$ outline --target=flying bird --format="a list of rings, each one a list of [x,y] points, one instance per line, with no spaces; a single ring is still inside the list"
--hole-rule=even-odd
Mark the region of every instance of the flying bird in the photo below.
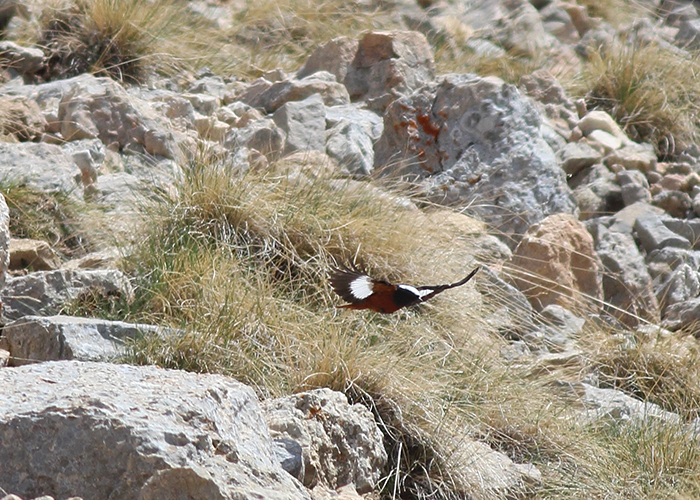
[[[463,285],[469,281],[477,272],[480,268],[476,268],[463,279],[451,284],[432,286],[415,286],[404,284],[395,285],[383,280],[378,280],[371,277],[365,272],[359,269],[354,265],[347,267],[336,268],[331,271],[329,279],[332,288],[340,297],[348,303],[337,307],[352,309],[369,309],[376,312],[389,314],[405,307],[427,301],[445,290]]]

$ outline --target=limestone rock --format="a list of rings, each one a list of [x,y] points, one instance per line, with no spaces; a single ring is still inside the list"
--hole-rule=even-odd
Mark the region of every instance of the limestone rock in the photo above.
[[[61,135],[68,141],[87,138],[99,138],[106,146],[120,150],[139,151],[172,159],[179,158],[180,154],[175,138],[163,120],[148,103],[128,93],[116,82],[108,78],[77,77],[62,97],[59,107],[58,118],[61,123]]]
[[[247,89],[237,96],[237,100],[253,107],[262,109],[267,113],[272,113],[286,103],[292,101],[301,101],[315,94],[320,94],[325,105],[330,106],[349,104],[350,98],[344,85],[336,81],[334,75],[324,71],[315,73],[298,80],[294,78],[282,80],[278,82],[270,82],[262,78],[255,82]]]
[[[339,37],[333,39],[315,50],[307,59],[302,67],[296,74],[297,78],[301,79],[319,71],[327,71],[334,75],[337,81],[342,83],[345,79],[358,50],[359,41],[344,37]]]
[[[282,153],[285,147],[286,135],[272,120],[266,118],[255,121],[241,128],[233,128],[229,130],[225,140],[224,146],[231,150],[236,150],[242,147],[246,147],[250,150],[255,150],[271,161],[278,158]]]
[[[26,316],[18,320],[6,324],[3,330],[4,344],[14,358],[11,365],[16,366],[43,361],[68,360],[93,361],[106,361],[114,358],[123,353],[124,340],[135,338],[144,332],[161,333],[159,329],[151,325],[139,325],[116,321],[66,316]]]
[[[302,483],[311,489],[319,484],[334,489],[347,484],[353,484],[359,493],[367,493],[375,488],[387,459],[386,452],[382,443],[382,434],[368,409],[358,404],[349,406],[343,394],[324,388],[263,402],[263,407],[272,438],[296,441],[301,446],[305,471]]]
[[[273,116],[275,123],[286,133],[286,140],[284,153],[288,154],[297,151],[325,151],[325,130],[326,126],[325,113],[325,107],[320,94],[314,94],[301,101],[289,101],[276,110]]]
[[[108,295],[122,295],[128,299],[134,293],[128,280],[120,271],[112,270],[68,270],[62,269],[54,271],[39,271],[23,276],[8,278],[2,294],[3,312],[8,319],[16,319],[29,315],[49,315],[56,314],[64,305],[86,293],[98,293]]]
[[[583,225],[570,214],[555,214],[530,227],[514,251],[509,267],[514,283],[527,296],[534,309],[541,310],[552,303],[573,310],[582,310],[590,307],[597,309],[603,297],[603,292],[600,274],[602,265],[595,251],[593,239]]]
[[[0,143],[0,164],[2,168],[0,175],[5,181],[26,185],[34,189],[50,193],[62,193],[67,194],[74,193],[78,187],[75,178],[80,172],[70,156],[64,153],[60,147],[43,143]]]
[[[9,268],[13,270],[25,269],[29,268],[33,270],[53,270],[58,268],[61,263],[60,259],[50,246],[45,241],[26,239],[12,239],[9,246],[10,260]]]
[[[558,151],[557,155],[561,160],[562,169],[569,175],[574,175],[585,168],[589,167],[602,160],[602,155],[592,148],[584,143],[567,143],[562,150]]]
[[[85,499],[156,500],[168,498],[194,498],[210,500],[250,500],[264,498],[272,500],[311,500],[301,485],[279,467],[273,456],[272,443],[253,390],[230,378],[218,375],[204,375],[156,368],[73,361],[59,361],[0,370],[0,473],[2,488],[30,498],[37,490],[59,499],[79,495]]]
[[[603,285],[605,301],[613,306],[608,312],[630,327],[638,326],[640,318],[656,324],[659,320],[659,306],[651,285],[651,278],[643,259],[631,234],[610,230],[600,224],[596,224],[596,228],[592,228],[596,242],[596,250],[603,264]]]
[[[397,97],[410,92],[431,81],[435,72],[434,61],[431,48],[423,34],[411,31],[379,31],[366,33],[359,42],[357,52],[347,73],[344,82],[352,100],[365,100],[372,109],[382,110]]]

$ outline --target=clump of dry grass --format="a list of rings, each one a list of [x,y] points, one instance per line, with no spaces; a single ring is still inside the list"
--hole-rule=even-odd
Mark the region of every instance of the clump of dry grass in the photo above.
[[[658,333],[619,333],[601,332],[588,336],[585,343],[591,370],[598,374],[601,386],[616,388],[641,400],[655,403],[667,410],[681,415],[688,422],[700,416],[700,347],[694,338],[677,333],[669,335],[659,329]]]
[[[687,59],[673,52],[651,45],[641,47],[623,46],[602,55],[594,53],[585,69],[583,80],[575,91],[584,95],[589,109],[602,109],[610,113],[634,141],[651,143],[656,146],[660,154],[674,154],[698,138],[696,118],[699,110],[700,86],[696,75],[700,69],[700,62],[697,57]]]
[[[71,1],[60,1],[46,7],[41,16],[37,43],[49,54],[45,70],[39,76],[46,80],[63,79],[87,72],[132,83],[143,82],[153,70],[167,72],[187,65],[187,59],[197,47],[202,48],[206,45],[197,38],[207,39],[211,50],[211,38],[207,38],[207,33],[192,16],[188,16],[176,0],[160,0],[145,2],[137,0],[75,0]]]
[[[9,229],[13,238],[26,238],[42,240],[48,242],[54,250],[67,257],[78,256],[87,252],[92,248],[91,238],[88,234],[82,209],[79,203],[67,195],[60,193],[49,194],[20,183],[0,179],[0,192],[4,197],[9,209],[10,215]]]

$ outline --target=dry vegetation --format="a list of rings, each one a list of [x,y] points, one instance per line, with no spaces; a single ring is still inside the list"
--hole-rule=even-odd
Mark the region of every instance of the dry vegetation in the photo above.
[[[344,392],[351,400],[368,406],[381,424],[390,461],[381,485],[383,498],[500,498],[503,493],[478,480],[487,466],[475,459],[472,438],[503,452],[519,463],[533,463],[543,474],[542,480],[527,485],[528,498],[579,499],[700,498],[700,442],[686,433],[685,423],[697,417],[700,394],[698,354],[694,339],[649,337],[601,330],[586,331],[579,365],[546,371],[535,361],[508,362],[500,353],[509,345],[486,319],[493,304],[469,286],[444,293],[433,302],[392,316],[337,310],[325,276],[330,266],[355,258],[380,277],[436,284],[460,277],[473,267],[472,244],[484,226],[454,212],[412,208],[397,201],[400,195],[381,195],[371,183],[335,178],[323,164],[310,157],[276,164],[264,172],[234,172],[219,158],[205,151],[184,167],[187,174],[174,195],[148,206],[138,230],[139,246],[123,266],[134,278],[137,292],[132,303],[88,297],[89,307],[75,310],[122,320],[154,323],[179,330],[170,337],[145,337],[133,343],[128,361],[203,372],[226,373],[254,386],[262,398],[325,386]],[[147,78],[146,68],[164,72],[208,63],[217,74],[251,77],[273,68],[295,69],[314,46],[338,35],[356,36],[366,28],[392,28],[385,13],[367,11],[350,2],[297,0],[256,2],[235,16],[227,33],[212,36],[208,28],[196,29],[176,1],[84,0],[47,9],[35,36],[56,57],[50,79],[88,71],[134,82]],[[687,140],[695,132],[696,61],[678,65],[656,48],[648,47],[593,58],[581,88],[590,105],[608,108],[635,138],[654,141]],[[680,414],[680,424],[586,423],[579,420],[576,399],[555,389],[555,380],[574,380],[594,373],[604,386],[614,387]],[[13,213],[13,235],[66,241],[65,208],[17,186],[1,186]],[[438,47],[438,68],[505,75],[512,81],[545,63],[507,56],[498,61],[474,61],[455,47]]]

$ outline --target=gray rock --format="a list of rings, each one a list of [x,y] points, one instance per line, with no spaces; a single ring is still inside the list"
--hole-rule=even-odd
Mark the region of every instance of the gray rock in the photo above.
[[[108,78],[93,78],[91,79],[75,80],[66,86],[58,108],[58,119],[61,123],[61,134],[67,141],[90,138],[99,138],[107,147],[130,151],[142,151],[172,159],[179,158],[180,154],[175,138],[165,122],[148,103],[128,93],[116,82]]]
[[[43,68],[46,58],[44,53],[40,48],[32,47],[23,47],[11,41],[0,41],[0,67],[11,68],[21,75],[34,73]]]
[[[303,450],[300,444],[295,440],[287,438],[277,438],[273,440],[273,449],[275,456],[281,467],[293,477],[301,482],[304,480],[305,472],[305,467],[304,463]]]
[[[142,325],[97,319],[66,316],[26,316],[18,320],[6,324],[3,330],[4,342],[12,356],[11,366],[17,366],[44,361],[64,360],[99,361],[111,360],[123,353],[124,340],[136,337],[145,332],[161,333],[157,327],[150,325]]]
[[[657,324],[659,320],[659,309],[658,302],[652,288],[650,275],[634,240],[630,234],[610,230],[599,224],[592,233],[596,241],[596,250],[602,262],[605,271],[603,275],[603,289],[608,312],[627,326],[637,326],[640,318]]]
[[[682,421],[678,415],[664,410],[655,404],[641,401],[631,397],[621,391],[613,389],[598,388],[585,383],[573,384],[572,390],[580,399],[587,409],[581,416],[584,421],[592,423],[602,420],[608,420],[614,422],[628,422],[634,424],[646,424],[656,421],[678,424]]]
[[[242,128],[232,128],[227,135],[225,141],[224,146],[229,149],[234,151],[244,147],[255,150],[262,154],[269,160],[274,160],[280,156],[285,146],[286,134],[271,119],[261,119],[253,122]]]
[[[580,171],[597,163],[602,159],[602,155],[596,150],[584,143],[576,143],[572,142],[567,144],[560,150],[556,152],[561,162],[562,169],[570,176],[577,174]]]
[[[662,217],[650,212],[638,215],[634,227],[643,248],[648,253],[654,250],[671,246],[686,249],[691,247],[690,242],[685,238],[677,234],[670,230],[664,225]]]
[[[236,99],[256,108],[260,108],[267,113],[272,113],[286,103],[292,101],[301,101],[315,94],[320,94],[325,105],[330,106],[349,104],[350,100],[347,89],[342,84],[337,82],[331,73],[321,71],[310,75],[299,80],[292,78],[273,83],[261,78],[242,93]]]
[[[196,94],[183,94],[180,96],[190,102],[194,109],[199,113],[206,116],[211,116],[218,110],[221,105],[220,99],[214,96],[205,94],[198,93]]]
[[[5,287],[2,291],[3,315],[11,321],[29,315],[37,315],[44,316],[57,314],[61,308],[71,301],[79,298],[82,293],[97,292],[108,295],[120,295],[128,299],[134,294],[128,279],[118,270],[68,270],[62,269],[54,271],[39,271],[23,276],[8,278]]]
[[[616,212],[624,207],[621,192],[621,187],[616,181],[616,176],[602,164],[596,164],[581,171],[569,180],[569,185],[572,189],[577,202],[580,213],[580,221]]]
[[[608,226],[613,231],[631,234],[636,224],[637,219],[641,216],[652,214],[662,218],[662,220],[666,218],[662,209],[642,202],[637,202],[624,208],[613,215]]]
[[[325,133],[326,123],[324,102],[319,94],[314,94],[303,100],[287,102],[276,110],[273,116],[274,122],[286,133],[286,140],[284,154],[288,154],[298,151],[325,151]]]
[[[447,75],[437,84],[424,87],[410,96],[396,100],[386,109],[384,133],[375,147],[375,169],[427,178],[423,189],[431,200],[439,203],[469,205],[499,231],[512,237],[507,244],[515,245],[519,236],[531,225],[554,213],[576,211],[576,202],[553,152],[542,136],[540,129],[541,120],[531,101],[521,96],[517,89],[494,77],[484,78],[473,75]]]
[[[367,175],[374,170],[374,155],[373,142],[368,128],[360,123],[342,120],[326,132],[326,153],[352,174]]]
[[[664,218],[663,222],[670,230],[686,239],[690,242],[693,249],[700,249],[700,218],[691,219]]]
[[[64,153],[59,146],[42,143],[0,143],[0,164],[2,168],[0,172],[0,177],[4,183],[23,184],[39,191],[50,193],[77,194],[79,186],[75,178],[80,178],[79,168],[75,165],[71,157]]]
[[[352,104],[348,105],[343,105],[326,107],[326,127],[331,129],[343,121],[356,123],[367,129],[372,141],[377,141],[382,135],[384,125],[382,117],[375,112],[365,109],[357,104]]]
[[[156,368],[73,361],[58,361],[0,370],[0,473],[3,488],[27,497],[38,491],[61,499],[77,495],[87,499],[154,500],[169,498],[196,498],[206,500],[250,500],[264,498],[272,500],[310,500],[309,496],[299,483],[281,469],[274,457],[272,443],[253,390],[230,378],[218,375],[204,375]]]
[[[475,287],[483,297],[486,313],[484,320],[491,326],[496,329],[504,336],[511,339],[519,339],[523,333],[533,329],[533,308],[525,295],[516,288],[502,279],[493,271],[487,267],[482,267],[480,271],[476,276]]]
[[[655,292],[658,301],[662,309],[662,318],[667,308],[675,304],[683,303],[700,296],[700,278],[697,270],[687,264],[681,264],[675,268],[665,281],[655,286]]]
[[[700,19],[684,20],[680,23],[679,30],[674,39],[674,44],[686,50],[696,50],[700,49]]]
[[[10,216],[9,209],[5,200],[4,195],[0,194],[0,295],[5,285],[10,261],[10,253],[9,249],[11,238],[9,227],[10,221]]]
[[[266,401],[261,405],[273,439],[286,439],[295,441],[301,446],[304,464],[303,484],[310,488],[320,485],[334,489],[347,484],[353,484],[359,493],[368,493],[376,487],[388,458],[382,442],[382,435],[370,411],[360,404],[349,405],[344,394],[324,388]]]
[[[625,206],[640,202],[649,204],[652,198],[647,178],[643,173],[637,170],[620,170],[617,174],[617,181],[620,185],[622,198]]]

